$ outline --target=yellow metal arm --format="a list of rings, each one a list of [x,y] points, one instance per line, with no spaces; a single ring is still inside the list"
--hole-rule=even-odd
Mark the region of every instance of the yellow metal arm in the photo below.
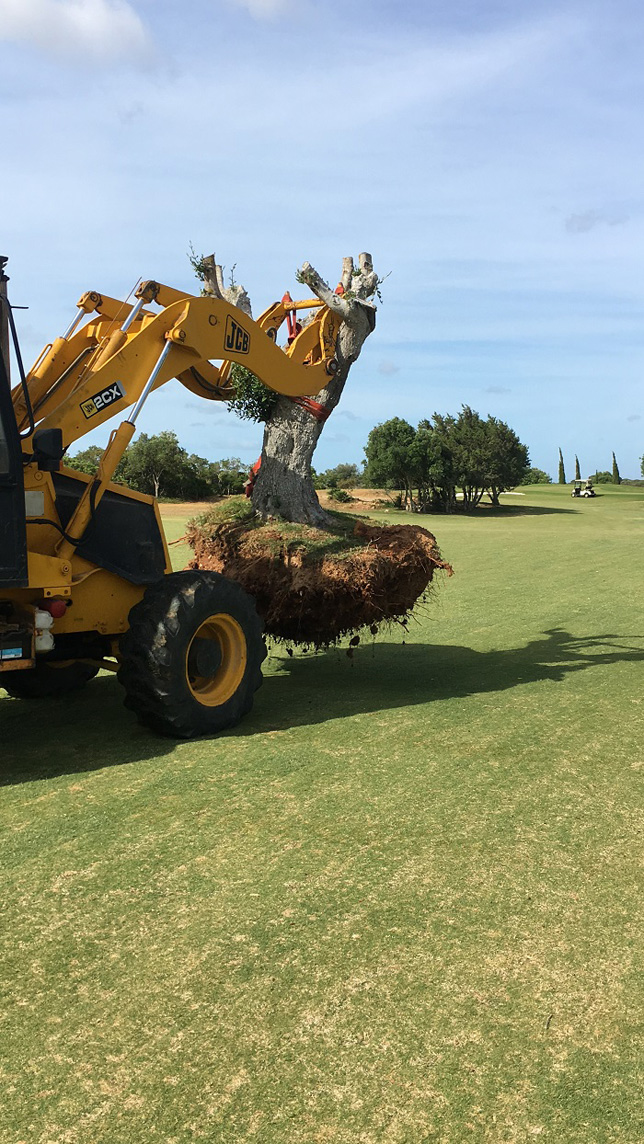
[[[134,308],[132,304],[92,291],[82,295],[77,304],[78,313],[64,334],[45,347],[26,378],[31,402],[37,421],[47,415],[51,409],[59,405],[74,388],[89,364],[90,355],[106,345],[115,332],[119,332]],[[22,385],[14,387],[12,395],[15,415],[19,430],[23,430],[28,422],[26,405]],[[140,310],[138,322],[151,315],[149,311]],[[80,322],[92,314],[98,314],[78,330]]]
[[[61,427],[65,448],[139,400],[167,342],[172,344],[154,380],[155,389],[174,377],[185,377],[211,359],[242,363],[268,387],[281,394],[292,396],[316,395],[324,386],[335,365],[333,354],[339,321],[324,306],[284,352],[266,331],[268,313],[285,307],[280,303],[256,322],[226,301],[210,297],[181,297],[176,301],[168,300],[179,293],[159,286],[155,300],[169,302],[156,316],[140,314],[117,340],[114,333],[89,364],[82,363],[51,398],[51,385],[41,410],[40,428]],[[87,326],[65,344],[64,359],[71,365],[77,358],[79,345]],[[98,346],[98,336],[105,331],[94,329],[91,344]],[[222,394],[203,392],[203,396],[221,397]]]
[[[339,319],[317,300],[275,303],[255,322],[230,303],[216,297],[188,297],[154,282],[143,283],[136,292],[137,302],[131,307],[96,294],[85,294],[78,304],[81,314],[99,313],[78,330],[79,319],[47,350],[27,379],[39,429],[60,428],[65,448],[116,415],[128,411],[127,416],[111,436],[94,480],[88,484],[55,550],[58,559],[70,561],[134,433],[136,419],[150,392],[176,376],[191,390],[209,399],[221,400],[235,392],[229,378],[231,363],[242,363],[264,383],[278,393],[294,397],[316,394],[323,388],[336,365],[334,355]],[[316,309],[315,317],[282,349],[276,345],[277,332],[290,310]],[[156,316],[142,308],[151,301],[165,307]],[[17,418],[25,416],[20,392],[14,397]],[[211,358],[223,363],[220,368],[212,365]]]

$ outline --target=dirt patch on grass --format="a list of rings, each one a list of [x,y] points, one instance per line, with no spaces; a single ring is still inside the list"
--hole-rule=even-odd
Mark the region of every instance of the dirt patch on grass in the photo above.
[[[344,490],[350,498],[352,509],[359,511],[363,509],[371,510],[382,506],[377,502],[388,502],[390,507],[394,508],[394,493],[379,489],[351,488]],[[322,506],[327,509],[336,507],[333,497],[329,495],[329,490],[318,490],[318,498]]]
[[[452,571],[442,559],[434,535],[418,525],[376,525],[345,514],[332,514],[333,525],[330,531],[281,522],[259,523],[247,502],[230,501],[190,523],[186,537],[196,556],[190,567],[215,570],[239,582],[245,590],[254,596],[267,633],[275,638],[306,645],[323,646],[365,626],[375,628],[383,623],[404,619],[428,589],[438,568]]]

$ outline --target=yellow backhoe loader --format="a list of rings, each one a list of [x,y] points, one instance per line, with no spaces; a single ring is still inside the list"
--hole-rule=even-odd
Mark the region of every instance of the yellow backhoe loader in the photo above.
[[[152,391],[174,377],[204,400],[223,400],[232,395],[231,364],[242,363],[270,389],[293,398],[318,394],[337,367],[334,354],[340,320],[316,299],[275,303],[255,321],[220,297],[193,296],[149,280],[139,286],[129,304],[93,291],[83,294],[67,331],[44,349],[29,373],[23,371],[11,307],[3,297],[3,309],[13,335],[20,380],[10,391],[8,354],[0,352],[0,687],[21,700],[62,695],[85,684],[102,669],[116,671],[125,691],[125,702],[142,722],[164,734],[181,737],[213,734],[237,723],[251,707],[265,653],[262,629],[253,600],[235,583],[213,572],[173,572],[156,499],[112,482],[115,470],[135,431],[137,420]],[[119,414],[122,419],[110,436],[95,477],[64,466],[65,451],[86,434]],[[282,349],[276,342],[279,326],[299,309],[313,311],[310,319]]]

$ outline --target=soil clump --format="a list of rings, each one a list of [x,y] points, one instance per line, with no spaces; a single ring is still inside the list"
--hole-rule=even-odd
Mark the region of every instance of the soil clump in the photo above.
[[[278,640],[316,647],[331,645],[342,636],[369,625],[374,632],[383,623],[404,620],[429,587],[437,570],[444,569],[451,575],[452,569],[442,559],[434,536],[421,526],[380,524],[339,513],[331,513],[331,531],[274,520],[263,522],[255,516],[248,502],[232,500],[191,521],[185,536],[195,555],[189,567],[218,571],[239,583],[255,600],[267,634]]]

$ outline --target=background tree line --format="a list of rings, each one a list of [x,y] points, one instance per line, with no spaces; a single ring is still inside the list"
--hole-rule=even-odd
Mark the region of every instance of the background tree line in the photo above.
[[[530,470],[528,449],[506,423],[492,416],[484,420],[467,405],[457,416],[434,413],[432,420],[422,420],[416,429],[405,420],[394,418],[374,428],[370,433],[365,451],[367,458],[366,479],[371,486],[400,489],[403,505],[424,511],[453,512],[458,506],[471,512],[487,493],[493,505],[499,505],[499,494],[529,480],[549,481],[549,477],[540,470]]]
[[[553,483],[549,473],[529,465],[528,449],[507,424],[492,416],[484,420],[466,405],[457,416],[435,414],[431,420],[422,420],[416,429],[404,419],[393,418],[374,428],[369,435],[362,467],[348,461],[313,475],[315,487],[334,493],[368,486],[400,491],[402,504],[431,511],[453,511],[456,506],[473,509],[486,493],[495,505],[501,492],[518,486]],[[243,492],[250,467],[235,457],[212,461],[189,452],[179,444],[177,433],[168,430],[152,436],[143,433],[130,445],[116,471],[115,480],[137,491],[167,499],[202,500]],[[94,476],[104,449],[94,444],[64,460],[67,466]],[[594,483],[642,484],[621,478],[614,453],[612,471],[599,471],[590,475]],[[562,456],[560,450],[559,483],[566,483]],[[575,456],[575,472],[581,471]]]
[[[218,496],[241,493],[248,474],[248,467],[238,458],[210,461],[195,454],[190,454],[179,443],[176,432],[164,431],[152,436],[142,433],[127,449],[116,471],[114,480],[140,492],[168,499],[203,500]],[[65,459],[66,466],[92,475],[96,473],[103,450],[100,446],[92,445],[73,456]]]
[[[594,483],[611,483],[619,485],[623,482],[614,450],[612,453],[612,467],[610,471],[606,470],[597,470],[589,475],[589,479]],[[561,448],[559,448],[558,475],[558,484],[564,484],[568,483],[566,476],[564,460]],[[574,480],[578,481],[582,479],[580,463],[577,455],[575,455],[575,473]],[[634,483],[627,480],[623,483]],[[644,471],[644,458],[643,460],[643,473]]]

